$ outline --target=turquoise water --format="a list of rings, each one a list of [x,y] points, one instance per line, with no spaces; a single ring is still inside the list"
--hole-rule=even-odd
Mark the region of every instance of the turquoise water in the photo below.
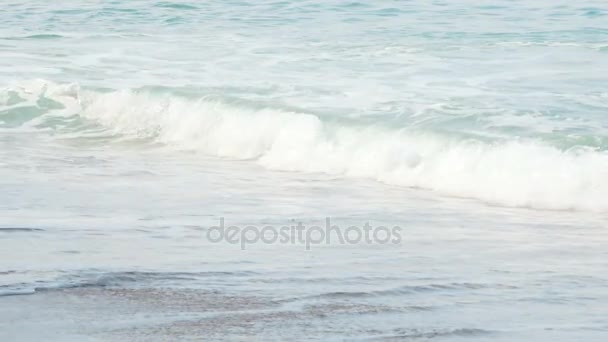
[[[230,340],[302,338],[318,339],[503,340],[605,340],[607,329],[608,278],[605,252],[608,193],[608,8],[606,1],[416,1],[380,0],[367,3],[348,1],[63,1],[59,4],[29,0],[0,4],[0,318],[11,323],[0,330],[8,340],[39,340],[43,331],[56,340],[176,340],[205,337]],[[369,222],[404,228],[399,245],[328,245],[307,251],[301,246],[259,243],[244,251],[232,244],[214,244],[204,237],[221,216],[237,225],[321,224],[327,216],[343,227]]]

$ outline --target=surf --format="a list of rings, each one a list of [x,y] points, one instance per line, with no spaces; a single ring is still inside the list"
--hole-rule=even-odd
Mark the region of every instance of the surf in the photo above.
[[[195,98],[140,89],[108,90],[104,91],[85,89],[75,84],[60,84],[40,80],[24,86],[6,88],[1,93],[0,120],[15,108],[34,107],[45,113],[23,121],[20,127],[45,127],[44,120],[60,117],[96,124],[95,131],[111,138],[150,142],[177,151],[194,151],[211,156],[229,159],[249,160],[268,169],[294,172],[323,173],[350,178],[366,178],[391,185],[427,189],[443,195],[477,199],[489,203],[503,206],[558,210],[608,211],[608,154],[603,150],[586,146],[575,146],[565,149],[538,139],[520,138],[485,140],[452,136],[427,130],[417,130],[407,126],[393,127],[354,121],[331,120],[315,114],[269,107],[227,103],[217,99],[202,96]],[[83,124],[79,130],[70,132],[71,136],[87,136],[92,126]]]

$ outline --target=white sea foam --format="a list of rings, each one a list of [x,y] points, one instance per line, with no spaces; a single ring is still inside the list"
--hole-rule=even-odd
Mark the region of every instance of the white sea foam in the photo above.
[[[215,100],[193,100],[167,94],[163,95],[131,90],[103,93],[78,89],[76,85],[57,85],[38,82],[28,88],[22,88],[21,93],[42,95],[65,104],[68,112],[77,106],[79,115],[104,125],[109,133],[135,138],[152,139],[171,148],[199,151],[212,156],[239,159],[250,159],[269,169],[303,172],[320,172],[350,177],[369,178],[389,184],[427,189],[453,196],[474,198],[495,204],[550,209],[569,209],[599,211],[608,210],[608,156],[604,151],[581,149],[561,150],[538,141],[516,139],[491,143],[472,140],[464,140],[432,133],[365,125],[324,121],[315,115],[268,108],[256,109],[224,104]]]

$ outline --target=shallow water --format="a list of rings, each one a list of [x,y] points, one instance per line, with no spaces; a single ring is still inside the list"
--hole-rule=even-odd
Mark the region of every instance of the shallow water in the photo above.
[[[206,2],[108,1],[66,1],[59,5],[31,0],[0,6],[0,341],[259,340],[439,340],[604,341],[608,333],[608,261],[606,223],[608,219],[608,76],[608,8],[603,1],[376,1],[372,4],[336,1],[210,1]],[[213,242],[213,225],[269,227],[325,226],[327,218],[344,233],[351,226],[398,227],[399,242],[317,240],[264,243],[259,235],[257,241]]]

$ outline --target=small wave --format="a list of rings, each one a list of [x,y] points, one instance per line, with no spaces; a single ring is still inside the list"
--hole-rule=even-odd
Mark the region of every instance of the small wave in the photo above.
[[[197,272],[156,272],[126,271],[124,272],[92,273],[86,272],[79,274],[72,275],[51,281],[45,282],[42,286],[39,282],[27,283],[9,284],[0,286],[0,295],[4,296],[33,294],[56,291],[93,288],[110,288],[135,287],[160,286],[175,284],[176,281],[180,283],[187,282],[193,282],[206,278],[247,277],[257,275],[257,273],[249,271],[245,271],[223,272],[219,271]]]
[[[86,287],[101,287],[124,286],[130,284],[153,284],[157,282],[178,281],[192,281],[203,278],[214,277],[240,277],[253,275],[257,273],[245,271],[225,272],[209,271],[211,272],[154,272],[128,271],[126,272],[114,272],[97,275],[81,275],[77,277],[82,281],[77,281],[73,284],[65,284],[60,286],[61,288]]]
[[[59,39],[64,38],[64,36],[57,34],[34,34],[36,35],[31,35],[19,37],[6,37],[2,39],[9,40],[29,40],[27,39],[36,40],[46,40]]]
[[[315,299],[328,298],[332,299],[351,298],[380,297],[385,296],[395,296],[407,294],[427,292],[444,292],[464,290],[480,290],[488,288],[515,289],[516,287],[497,284],[458,283],[449,283],[447,284],[410,285],[408,285],[382,290],[345,292],[341,291],[337,292],[331,292],[305,297],[299,299]]]
[[[180,10],[194,10],[199,8],[195,6],[190,4],[183,4],[167,2],[159,2],[154,5],[154,7],[165,8]]]
[[[351,314],[361,315],[372,314],[395,313],[419,311],[426,311],[417,307],[396,307],[384,305],[356,303],[316,303],[311,305],[307,305],[302,308],[302,312],[317,316],[323,316],[339,314]]]
[[[6,271],[0,271],[0,276],[3,275],[8,275],[17,273],[17,271],[13,270],[10,270]]]
[[[39,228],[33,228],[13,227],[0,227],[0,233],[9,233],[28,232],[41,232],[46,230]]]
[[[0,297],[19,296],[27,295],[31,295],[36,293],[36,289],[28,289],[16,290],[10,289],[6,290],[0,289]]]
[[[296,284],[309,283],[320,283],[324,284],[333,283],[343,284],[348,283],[353,284],[357,284],[373,282],[378,282],[397,281],[403,279],[399,277],[381,276],[356,276],[352,277],[315,277],[311,278],[295,277],[288,277],[282,278],[272,277],[270,278],[266,277],[250,279],[249,282],[266,283],[292,283]]]
[[[427,330],[421,329],[398,329],[392,334],[372,339],[376,340],[426,340],[449,337],[473,337],[491,334],[494,332],[488,330],[472,328],[459,328],[457,329],[431,329]]]

